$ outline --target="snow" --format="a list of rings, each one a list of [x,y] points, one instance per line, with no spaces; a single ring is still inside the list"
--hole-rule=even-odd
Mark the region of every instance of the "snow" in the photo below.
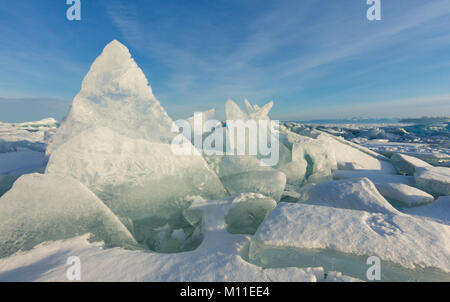
[[[353,281],[366,278],[367,257],[375,255],[382,259],[382,281],[399,280],[450,281],[450,202],[449,195],[449,174],[450,158],[448,120],[442,120],[416,124],[407,123],[311,125],[286,122],[270,138],[279,140],[279,162],[274,166],[263,166],[263,155],[205,155],[194,144],[197,138],[204,138],[212,132],[203,128],[206,120],[214,119],[215,108],[199,114],[201,130],[189,135],[181,133],[154,95],[145,76],[126,47],[117,41],[111,41],[91,66],[66,118],[60,124],[53,118],[23,123],[0,123],[0,281],[66,281],[67,257],[78,256],[81,260],[83,281]],[[230,99],[225,104],[227,121],[270,121],[269,113],[274,104],[270,102],[263,106],[253,105],[245,98],[245,112]],[[174,137],[191,155],[174,155],[172,141]],[[221,136],[228,137],[227,122],[214,121],[211,125],[222,131]],[[195,132],[194,116],[186,120]],[[390,203],[400,208],[412,207],[398,211]]]
[[[54,118],[49,118],[38,121],[19,123],[4,123],[0,122],[0,153],[18,151],[25,149],[41,152],[45,152],[46,144],[58,125],[58,123]]]
[[[450,195],[450,168],[444,167],[418,167],[414,175],[415,180],[418,187],[430,193],[442,195]]]
[[[21,177],[16,181],[12,189],[0,198],[0,258],[22,250],[28,250],[40,243],[50,240],[56,240],[74,237],[89,232],[94,235],[93,240],[98,241],[103,241],[109,246],[137,246],[131,235],[115,215],[93,194],[85,187],[75,180],[68,178],[37,174],[29,174]]]
[[[437,200],[427,205],[417,207],[403,210],[405,213],[413,215],[428,217],[433,219],[441,223],[445,224],[450,225],[450,196],[440,196]]]
[[[391,157],[391,161],[394,165],[397,170],[400,174],[413,175],[417,167],[432,167],[431,165],[426,162],[414,157],[402,154],[396,153]]]
[[[0,259],[0,280],[55,281],[66,281],[67,257],[76,255],[81,261],[81,281],[188,281],[192,282],[205,281],[322,281],[324,277],[324,271],[322,267],[301,269],[295,268],[265,269],[247,262],[245,254],[250,241],[249,236],[229,234],[226,229],[225,215],[238,204],[248,199],[244,196],[216,201],[207,201],[198,197],[192,199],[193,203],[189,211],[201,211],[203,215],[202,226],[204,239],[199,247],[194,251],[175,254],[163,254],[139,251],[127,251],[120,248],[105,249],[99,244],[89,244],[84,236],[62,241],[44,244],[27,253],[19,253],[8,258]],[[355,279],[336,273],[331,273],[330,279],[337,281],[342,280],[351,281]]]
[[[375,186],[368,178],[361,178],[359,179],[352,179],[337,181],[326,182],[314,186],[302,197],[307,200],[303,203],[348,209],[363,210],[368,212],[390,214],[388,213],[398,213],[398,211],[390,205],[388,201],[380,195]]]
[[[334,172],[334,178],[339,179],[344,179],[366,177],[372,181],[375,185],[377,190],[386,198],[403,206],[410,207],[428,203],[433,201],[434,197],[428,193],[412,186],[415,185],[414,177],[410,176],[384,174],[372,171],[344,171],[339,170]]]
[[[352,276],[363,278],[367,269],[366,262],[367,256],[378,256],[382,261],[382,280],[406,280],[418,277],[428,280],[433,279],[450,280],[450,243],[450,227],[424,219],[402,214],[385,214],[304,204],[280,203],[262,224],[254,236],[250,248],[250,260],[268,267],[272,265],[285,265],[302,267],[306,263],[321,263],[325,269],[335,269]],[[406,274],[401,268],[408,269]],[[431,268],[439,268],[442,272]]]

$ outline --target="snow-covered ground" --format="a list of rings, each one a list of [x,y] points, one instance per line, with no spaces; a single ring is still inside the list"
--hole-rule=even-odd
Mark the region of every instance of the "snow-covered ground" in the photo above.
[[[114,41],[107,45],[86,76],[67,116],[61,124],[53,119],[16,124],[0,123],[0,281],[65,281],[74,256],[80,261],[81,281],[350,281],[367,280],[368,258],[375,256],[380,260],[381,281],[450,281],[450,168],[449,121],[428,119],[386,124],[310,124],[285,122],[279,128],[279,160],[276,166],[262,166],[259,155],[200,154],[191,140],[197,135],[206,136],[206,131],[182,138],[179,143],[195,155],[175,155],[171,150],[171,142],[175,135],[172,120],[154,95],[144,75],[124,45]],[[268,120],[272,102],[260,107],[245,101],[247,113],[231,100],[226,103],[227,120]],[[214,109],[202,114],[202,124],[207,119],[214,119]],[[195,119],[186,116],[192,125]],[[214,125],[221,130],[222,122]]]

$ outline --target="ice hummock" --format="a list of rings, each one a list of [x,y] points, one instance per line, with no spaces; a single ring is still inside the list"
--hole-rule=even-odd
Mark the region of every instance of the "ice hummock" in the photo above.
[[[0,198],[0,258],[7,256],[21,250],[28,250],[45,241],[65,239],[88,233],[94,234],[91,239],[95,241],[102,241],[108,246],[139,247],[130,233],[120,221],[103,202],[99,199],[83,185],[74,179],[52,175],[30,174],[21,177],[16,181],[12,189]]]
[[[79,237],[63,242],[57,242],[38,247],[28,253],[14,255],[8,258],[0,259],[0,280],[18,280],[65,281],[67,267],[65,263],[67,255],[78,255],[82,260],[82,281],[89,281],[196,281],[220,281],[224,282],[241,281],[324,281],[324,271],[322,267],[265,269],[248,262],[246,251],[250,241],[249,237],[245,235],[231,234],[226,230],[227,224],[236,220],[239,216],[229,212],[241,205],[246,205],[245,212],[258,213],[264,214],[254,205],[263,204],[270,207],[270,202],[259,195],[251,194],[247,194],[220,200],[209,201],[199,197],[190,197],[192,204],[186,214],[190,220],[197,220],[200,216],[204,238],[201,244],[196,250],[177,254],[167,254],[137,251],[127,251],[119,248],[105,249],[98,245],[88,245],[83,237]],[[354,281],[355,279],[332,271],[327,279],[336,280]],[[37,272],[31,273],[27,270],[23,271],[21,267],[35,263],[46,263],[36,268]],[[54,260],[50,263],[46,262],[46,257]],[[226,219],[227,214],[234,217]]]
[[[415,181],[413,177],[409,176],[386,174],[381,173],[377,171],[351,171],[339,170],[334,172],[334,179],[344,179],[366,177],[372,181],[375,185],[377,190],[386,198],[390,201],[395,203],[400,206],[409,207],[416,206],[433,202],[434,198],[432,195],[415,187]]]
[[[369,256],[377,256],[382,260],[381,272],[383,281],[430,280],[450,280],[450,260],[448,256],[450,252],[449,240],[450,236],[450,227],[425,219],[403,214],[385,214],[315,205],[286,203],[280,203],[277,207],[261,225],[252,239],[250,250],[250,260],[265,267],[295,266],[300,267],[319,263],[327,270],[337,270],[354,277],[364,278],[367,268],[366,261]]]
[[[168,219],[184,208],[183,199],[189,195],[200,195],[206,198],[215,199],[225,196],[226,192],[217,175],[213,172],[187,139],[180,143],[192,151],[194,155],[179,156],[172,152],[172,140],[178,133],[173,129],[174,124],[153,94],[144,74],[132,58],[127,48],[117,41],[113,41],[104,48],[102,53],[95,61],[83,80],[81,90],[75,97],[70,111],[50,143],[47,152],[49,159],[45,174],[71,176],[85,185],[101,199],[125,224],[132,233],[134,228],[140,228],[139,223],[150,217],[160,216]]]
[[[341,208],[360,210],[376,213],[382,213],[386,214],[399,213],[377,190],[374,184],[366,177],[362,178],[344,180],[327,182],[316,185],[309,189],[303,197],[305,200],[303,203]]]
[[[102,53],[96,59],[82,82],[81,89],[74,99],[70,110],[67,116],[62,122],[60,127],[47,148],[47,155],[51,154],[61,145],[73,137],[87,130],[100,126],[109,128],[124,136],[135,139],[142,139],[150,141],[170,143],[175,134],[171,130],[173,122],[153,94],[145,75],[135,62],[127,48],[115,39],[106,46]]]

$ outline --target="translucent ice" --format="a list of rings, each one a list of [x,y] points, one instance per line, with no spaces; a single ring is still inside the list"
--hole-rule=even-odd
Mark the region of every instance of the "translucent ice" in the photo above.
[[[409,175],[414,175],[415,169],[418,167],[431,167],[431,165],[415,157],[397,153],[391,157],[391,162],[392,162],[399,173]]]
[[[175,134],[171,132],[172,121],[153,94],[145,75],[132,58],[127,48],[119,42],[115,40],[106,46],[101,54],[92,65],[88,73],[83,80],[80,92],[74,98],[70,111],[53,138],[47,149],[47,154],[50,154],[62,144],[71,138],[90,128],[100,126],[109,128],[127,137],[135,139],[142,139],[150,141],[170,143]]]
[[[226,193],[218,177],[208,166],[200,155],[174,155],[169,144],[153,142],[142,139],[133,139],[120,134],[106,127],[99,127],[81,133],[65,143],[52,153],[48,163],[46,173],[58,175],[69,175],[83,183],[105,202],[121,219],[126,218],[133,220],[139,220],[154,216],[170,217],[175,212],[180,209],[178,204],[188,195],[201,195],[212,199],[224,196]],[[195,149],[190,143],[186,142],[189,148]]]
[[[12,189],[0,198],[0,258],[9,255],[19,250],[27,250],[45,241],[69,238],[88,233],[94,234],[92,240],[97,241],[103,241],[109,246],[138,246],[130,233],[108,207],[84,186],[77,181],[68,177],[61,177],[38,174],[29,174],[21,177],[16,181]]]
[[[274,170],[272,171],[253,171],[236,174],[233,174],[226,176],[220,178],[229,193],[233,195],[245,192],[259,193],[273,198],[278,201],[280,200],[286,184],[286,178],[285,174],[279,171]]]
[[[211,170],[202,157],[188,140],[183,139],[176,144],[172,144],[173,137],[180,135],[172,128],[173,122],[155,97],[142,71],[133,60],[127,48],[118,42],[114,41],[105,47],[102,53],[95,61],[83,81],[81,89],[75,98],[69,113],[54,136],[47,151],[49,158],[46,173],[54,175],[71,176],[84,184],[98,196],[126,225],[132,231],[136,226],[136,221],[144,221],[148,218],[158,216],[168,218],[181,210],[184,197],[188,195],[198,195],[213,199],[225,196],[226,192],[216,174]],[[173,152],[174,145],[188,148],[191,155],[180,155]]]
[[[261,223],[276,206],[276,201],[261,194],[246,193],[240,195],[235,198],[235,206],[229,209],[224,218],[226,223],[228,232],[235,234],[254,234]],[[242,199],[242,202],[237,200]]]

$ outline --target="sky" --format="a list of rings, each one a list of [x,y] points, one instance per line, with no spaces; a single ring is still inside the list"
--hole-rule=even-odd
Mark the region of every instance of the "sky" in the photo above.
[[[146,75],[156,97],[173,119],[188,118],[193,112],[216,108],[217,118],[223,118],[226,99],[231,98],[243,107],[244,98],[261,105],[273,100],[275,104],[270,114],[272,119],[289,120],[333,119],[359,117],[366,118],[440,116],[450,116],[450,0],[381,0],[381,21],[369,21],[365,15],[369,7],[365,0],[189,0],[134,0],[81,0],[81,21],[70,21],[66,18],[67,0],[0,0],[0,121],[17,122],[52,117],[60,119],[66,114],[73,98],[80,89],[81,83],[90,66],[106,44],[115,39],[126,45],[137,63]]]

